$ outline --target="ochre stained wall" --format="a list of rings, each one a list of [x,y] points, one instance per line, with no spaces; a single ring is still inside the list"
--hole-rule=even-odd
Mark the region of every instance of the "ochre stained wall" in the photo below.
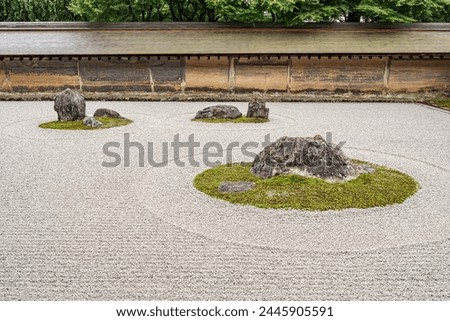
[[[7,72],[5,63],[1,62],[0,63],[0,92],[7,92],[12,90],[11,85]]]
[[[200,57],[199,59],[195,58],[186,60],[185,79],[185,90],[200,91],[223,91],[225,92],[230,90],[229,73],[229,68],[230,60],[223,58],[219,60],[216,58],[212,61],[205,57]]]
[[[73,88],[79,88],[79,82],[78,65],[76,61],[66,59],[62,60],[42,60],[32,59],[34,60],[24,59],[22,60],[16,59],[11,61],[3,61],[10,83],[10,91],[19,92],[52,91],[64,89],[68,87]]]
[[[286,92],[288,89],[288,75],[289,59],[285,58],[275,59],[262,58],[264,59],[252,58],[234,59],[235,77],[235,82],[234,91],[237,92],[253,91],[270,92]]]
[[[340,59],[337,57],[328,58],[328,57],[317,58],[317,57],[298,59],[292,60],[291,81],[290,88],[292,92],[317,91],[344,92],[359,92],[364,93],[370,92],[381,93],[385,86],[385,68],[388,58],[374,58],[370,59],[365,57],[361,59],[344,56]]]
[[[390,92],[408,92],[412,93],[417,92],[443,91],[449,93],[450,91],[450,60],[415,60],[412,62],[408,60],[393,60],[390,67],[390,72],[388,86]]]
[[[194,93],[198,94],[219,93],[237,94],[258,92],[277,95],[282,93],[312,95],[319,93],[328,93],[333,94],[350,93],[364,97],[365,94],[376,95],[407,93],[449,93],[450,75],[450,59],[430,58],[399,59],[399,57],[337,56],[288,57],[284,56],[260,57],[255,56],[223,57],[211,57],[176,57],[126,58],[114,57],[71,59],[17,59],[0,61],[0,93],[30,93],[55,92],[68,87],[91,93],[128,92],[151,93]]]

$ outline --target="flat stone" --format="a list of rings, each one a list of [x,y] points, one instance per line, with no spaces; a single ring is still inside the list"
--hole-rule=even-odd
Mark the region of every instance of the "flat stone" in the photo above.
[[[267,146],[256,156],[252,165],[251,172],[257,176],[265,179],[282,174],[295,174],[306,177],[313,177],[323,179],[331,182],[346,181],[353,179],[363,173],[373,172],[371,166],[354,164],[350,159],[346,157],[341,149],[337,146],[326,142],[319,134],[314,137],[282,137],[275,142]]]
[[[221,183],[218,189],[219,193],[236,193],[248,191],[254,188],[257,185],[253,182],[245,181],[241,181],[239,182],[225,182]]]
[[[266,108],[266,106],[264,102],[259,102],[253,101],[255,102],[250,102],[248,106],[247,117],[268,119],[269,117],[269,108]]]
[[[94,114],[94,117],[101,117],[118,118],[122,118],[122,116],[117,112],[113,110],[106,108],[100,108],[96,110]]]
[[[86,126],[95,128],[100,127],[103,125],[102,123],[93,117],[88,116],[83,119],[83,124]]]
[[[220,118],[235,119],[243,116],[242,115],[242,114],[237,107],[229,105],[214,105],[216,106],[211,106],[197,112],[195,119],[213,118]]]
[[[86,116],[85,112],[86,108],[85,98],[78,92],[69,88],[56,95],[54,103],[54,109],[58,115],[58,121],[70,121],[81,120]]]

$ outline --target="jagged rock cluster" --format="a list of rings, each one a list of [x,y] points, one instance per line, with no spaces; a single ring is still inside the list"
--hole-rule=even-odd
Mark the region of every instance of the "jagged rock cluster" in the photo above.
[[[113,110],[105,108],[101,108],[96,110],[93,117],[86,116],[86,106],[85,99],[80,93],[76,91],[68,88],[60,93],[55,97],[54,105],[54,109],[58,115],[58,121],[70,121],[83,120],[83,125],[90,127],[101,127],[103,124],[94,117],[123,118],[119,113]]]
[[[228,119],[235,119],[243,116],[237,107],[230,105],[215,105],[213,106],[207,107],[197,112],[195,119],[206,119],[204,118],[215,119],[219,118]],[[246,117],[259,118],[263,118],[268,119],[269,113],[269,109],[266,107],[264,102],[261,103],[257,102],[251,102],[250,101]]]
[[[346,157],[341,149],[335,145],[326,142],[319,134],[314,137],[282,137],[275,142],[267,146],[256,156],[252,165],[251,172],[257,176],[263,178],[269,178],[281,174],[297,174],[302,176],[320,178],[331,182],[351,180],[363,173],[372,172],[371,168],[367,166],[363,166],[353,163],[350,159]]]

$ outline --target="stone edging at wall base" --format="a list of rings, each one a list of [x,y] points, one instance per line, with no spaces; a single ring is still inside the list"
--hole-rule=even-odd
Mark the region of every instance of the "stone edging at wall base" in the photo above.
[[[320,101],[327,102],[411,102],[424,101],[448,96],[447,92],[415,93],[389,94],[388,95],[372,94],[365,94],[361,95],[349,93],[338,94],[316,93],[303,93],[299,94],[277,93],[268,93],[264,94],[260,93],[211,93],[195,92],[173,93],[155,93],[133,92],[82,92],[86,99],[99,101],[103,100],[114,101],[250,101],[256,99],[271,102],[316,102]],[[18,93],[0,92],[0,101],[38,101],[53,100],[58,92],[40,92]]]

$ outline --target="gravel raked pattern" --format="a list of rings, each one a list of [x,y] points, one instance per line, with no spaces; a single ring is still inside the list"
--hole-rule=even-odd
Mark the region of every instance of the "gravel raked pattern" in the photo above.
[[[39,129],[38,124],[56,118],[52,102],[0,102],[0,300],[446,300],[450,297],[450,113],[416,104],[374,103],[269,103],[272,122],[260,124],[209,124],[190,121],[197,111],[214,103],[138,102],[87,102],[88,115],[101,107],[112,108],[135,122],[129,126],[95,131],[60,131]],[[182,148],[180,160],[186,162],[186,167],[177,167],[172,160],[166,167],[139,167],[135,148],[132,154],[130,167],[104,168],[100,163],[111,160],[102,153],[103,144],[112,141],[123,143],[125,133],[129,133],[132,141],[154,142],[156,159],[160,159],[162,142],[171,142],[177,133],[184,142],[191,133],[201,145],[214,141],[226,146],[231,142],[262,142],[266,134],[271,134],[272,141],[282,136],[311,136],[333,132],[333,142],[346,141],[344,150],[348,156],[392,167],[412,175],[421,185],[420,191],[403,204],[374,209],[314,212],[261,209],[231,204],[211,198],[193,188],[191,180],[207,166],[191,166],[187,160],[187,151]],[[251,160],[235,150],[232,161]],[[197,148],[194,160],[202,161],[202,149]],[[246,103],[233,103],[245,113]]]

